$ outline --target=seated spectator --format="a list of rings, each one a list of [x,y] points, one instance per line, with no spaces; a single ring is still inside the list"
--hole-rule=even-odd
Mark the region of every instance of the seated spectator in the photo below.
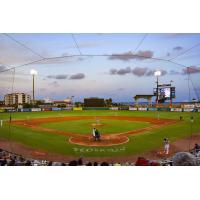
[[[83,165],[83,162],[81,157],[79,160],[78,158],[78,165],[81,166]]]
[[[199,164],[199,163],[196,157],[190,153],[186,152],[178,152],[180,153],[176,153],[172,158],[172,165],[175,166],[198,166]]]
[[[52,166],[52,161],[49,161],[48,164],[48,166]]]
[[[92,164],[93,163],[89,162],[85,165],[88,166],[92,166]]]
[[[6,158],[2,158],[2,160],[0,157],[0,166],[6,166],[7,165],[7,161]]]
[[[102,162],[101,165],[102,166],[108,166],[110,165],[106,162]]]
[[[69,166],[77,166],[78,164],[79,163],[75,160],[69,162]]]
[[[114,163],[113,166],[121,166],[121,164],[119,163]]]
[[[25,164],[25,166],[31,166],[31,161],[29,160],[27,160]]]
[[[94,161],[93,166],[98,166],[98,164],[99,163],[95,162]]]
[[[149,166],[149,161],[143,157],[138,157],[137,162],[136,160],[135,166]]]
[[[15,160],[11,159],[13,160],[11,160],[8,162],[8,166],[15,166]]]
[[[150,166],[160,166],[161,164],[157,161],[150,161]]]
[[[197,142],[192,150],[192,152],[194,155],[198,155],[200,151],[200,145],[198,145]]]

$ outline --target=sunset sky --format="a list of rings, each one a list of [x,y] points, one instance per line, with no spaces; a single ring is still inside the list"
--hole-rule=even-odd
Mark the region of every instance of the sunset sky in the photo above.
[[[30,74],[30,69],[36,69],[38,72],[35,85],[36,89],[36,99],[42,99],[48,97],[54,100],[61,100],[74,95],[76,101],[83,101],[83,97],[100,97],[107,98],[111,97],[116,102],[131,102],[136,94],[152,94],[156,79],[153,74],[155,70],[162,70],[162,75],[159,79],[161,83],[168,83],[173,79],[173,84],[176,88],[176,101],[188,101],[188,84],[186,71],[186,67],[190,67],[190,78],[191,98],[197,98],[200,93],[200,34],[148,34],[144,33],[138,34],[104,34],[100,33],[96,34],[71,34],[68,33],[64,34],[0,34],[0,99],[7,93],[16,92],[26,92],[32,95],[32,78]],[[7,70],[16,66],[15,77],[13,80],[13,70]],[[32,64],[20,67],[22,65],[33,61],[39,61]],[[67,56],[62,59],[57,57]],[[12,82],[14,81],[13,89]]]

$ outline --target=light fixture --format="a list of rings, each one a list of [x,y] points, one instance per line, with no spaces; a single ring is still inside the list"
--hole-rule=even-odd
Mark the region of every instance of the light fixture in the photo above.
[[[158,76],[156,77],[161,76],[161,72],[162,71],[158,70],[154,72],[154,76]]]
[[[30,72],[31,75],[37,75],[37,71],[35,69],[31,69]]]

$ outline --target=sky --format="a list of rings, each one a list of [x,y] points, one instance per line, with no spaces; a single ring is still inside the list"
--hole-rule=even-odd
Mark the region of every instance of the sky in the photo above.
[[[42,99],[48,97],[54,100],[62,100],[68,97],[74,96],[74,101],[82,101],[86,97],[91,97],[112,98],[114,102],[132,102],[135,95],[140,94],[152,94],[156,79],[154,75],[154,71],[159,70],[163,73],[159,78],[159,83],[164,84],[169,83],[172,79],[172,83],[176,88],[176,97],[175,101],[187,101],[193,98],[199,98],[200,94],[200,34],[168,33],[164,34],[142,33],[118,33],[105,33],[91,33],[85,34],[78,33],[46,34],[18,34],[11,33],[7,34],[0,34],[0,99],[3,99],[5,94],[13,92],[25,92],[32,95],[32,77],[30,74],[30,69],[35,69],[38,73],[35,79],[35,98]],[[190,79],[188,82],[188,76],[186,72],[187,67],[190,67]]]

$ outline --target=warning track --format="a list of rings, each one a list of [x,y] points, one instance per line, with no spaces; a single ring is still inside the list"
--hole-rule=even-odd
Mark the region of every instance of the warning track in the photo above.
[[[101,119],[108,119],[117,120],[124,121],[122,120],[137,122],[149,122],[151,125],[148,127],[143,128],[120,133],[112,134],[110,134],[104,133],[101,138],[101,141],[94,141],[92,137],[91,138],[91,133],[85,134],[84,135],[76,133],[70,133],[70,132],[53,129],[41,127],[40,125],[44,123],[62,122],[65,121],[81,120],[90,119],[94,119],[94,116],[70,116],[71,117],[59,117],[43,118],[39,118],[28,120],[15,120],[11,122],[13,124],[28,127],[32,129],[47,132],[51,134],[55,134],[62,135],[69,137],[69,142],[75,144],[85,146],[111,146],[123,144],[128,142],[129,140],[128,136],[141,133],[148,132],[155,129],[167,126],[172,124],[177,123],[177,120],[167,119],[160,119],[145,117],[136,117],[114,116],[95,116]]]

